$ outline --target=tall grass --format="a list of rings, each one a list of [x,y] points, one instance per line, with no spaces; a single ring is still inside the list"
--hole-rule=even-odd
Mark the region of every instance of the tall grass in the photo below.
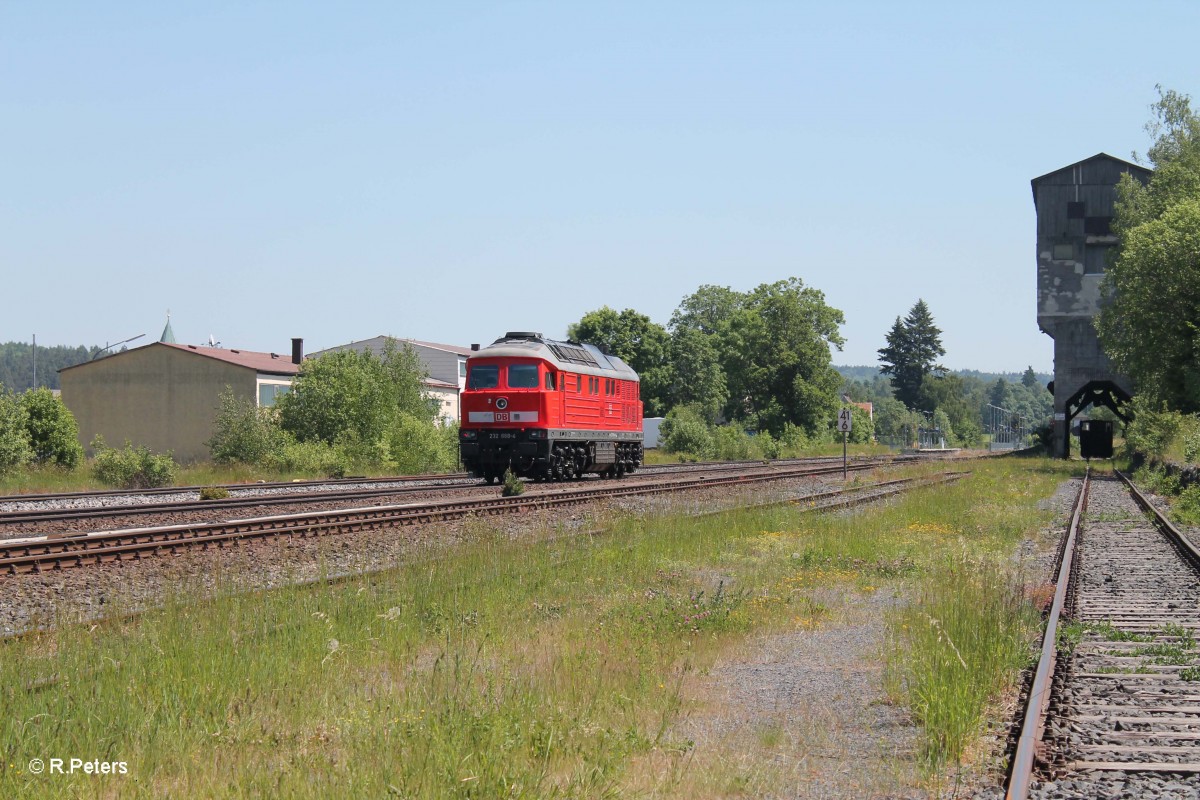
[[[649,753],[667,753],[675,766],[656,777],[654,791],[670,794],[695,766],[687,757],[691,744],[672,738],[684,706],[683,684],[751,633],[834,625],[824,590],[833,585],[868,594],[887,584],[917,588],[916,617],[897,617],[893,673],[948,758],[965,732],[979,728],[980,703],[959,700],[964,680],[990,698],[1000,678],[987,653],[1009,653],[1012,644],[970,643],[970,623],[957,607],[982,601],[996,562],[975,555],[1006,552],[1040,515],[1031,506],[1059,479],[1057,472],[1028,470],[1016,495],[996,487],[1021,467],[1012,461],[980,465],[974,478],[852,516],[812,517],[791,506],[706,517],[610,518],[606,537],[568,536],[567,520],[537,540],[514,541],[484,520],[468,523],[469,544],[444,557],[347,582],[196,600],[199,590],[185,586],[162,610],[98,626],[64,625],[50,633],[0,644],[0,755],[10,767],[0,775],[0,796],[59,796],[70,793],[124,796],[471,797],[619,796],[646,779],[630,768]],[[924,647],[945,655],[945,642],[907,639],[898,632],[927,616],[937,619],[969,666],[924,690]],[[32,775],[24,766],[35,756],[126,761],[126,776]],[[994,601],[998,636],[1028,623],[1017,592]],[[977,715],[945,727],[940,718]],[[947,583],[946,564],[960,571]]]

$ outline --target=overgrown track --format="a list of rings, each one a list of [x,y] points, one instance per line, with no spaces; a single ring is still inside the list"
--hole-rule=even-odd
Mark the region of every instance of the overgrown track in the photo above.
[[[124,496],[112,492],[45,495],[36,497],[46,507],[28,508],[26,498],[21,498],[22,508],[0,512],[0,531],[6,528],[35,532],[50,525],[95,520],[245,508],[291,506],[318,503],[360,502],[369,499],[454,490],[479,493],[484,490],[478,480],[457,474],[441,476],[432,475],[409,478],[359,479],[291,484],[240,485],[231,497],[200,501],[198,489],[187,487],[150,494],[137,493],[138,502],[122,503],[115,499]],[[761,469],[770,466],[833,464],[835,459],[817,458],[770,462],[715,462],[685,465],[661,465],[645,468],[643,473],[629,476],[628,481],[669,474]],[[106,504],[98,507],[62,507],[57,501],[79,500],[91,498],[108,498]],[[173,496],[189,495],[188,499],[166,502],[147,502],[153,497],[169,493]],[[854,463],[882,464],[893,460],[886,458],[856,459]],[[16,498],[0,498],[0,501],[16,503]]]
[[[1200,789],[1200,655],[1195,644],[1200,631],[1200,553],[1119,474],[1085,479],[1068,539],[1075,547],[1064,552],[1062,575],[1071,574],[1052,610],[1043,658],[1029,696],[1043,702],[1031,702],[1014,763],[1009,798],[1196,797]],[[1070,615],[1070,622],[1056,618],[1060,609]]]
[[[0,542],[0,570],[9,574],[84,566],[174,552],[188,547],[219,548],[257,537],[314,536],[371,530],[455,519],[468,515],[490,515],[516,513],[550,507],[574,505],[632,495],[658,494],[840,473],[842,465],[832,466],[780,468],[726,475],[707,475],[622,485],[597,482],[594,486],[510,497],[473,498],[273,516],[223,522],[110,531],[76,536],[50,536]],[[879,465],[870,462],[852,465],[852,471],[871,470]]]
[[[318,487],[369,487],[375,484],[388,483],[474,481],[466,472],[395,476],[330,478],[271,482],[178,486],[134,490],[126,489],[96,490],[44,493],[28,493],[12,495],[0,495],[0,508],[13,504],[45,503],[50,504],[76,499],[116,497],[137,497],[145,499],[166,495],[187,494],[198,496],[201,490],[207,488],[223,488],[232,493],[243,491],[283,490],[300,493]],[[841,461],[839,456],[779,460],[767,462],[761,460],[694,462],[686,464],[666,464],[642,465],[641,472],[674,471],[743,465],[814,463]],[[898,459],[903,460],[910,458],[906,456]],[[892,457],[881,457],[886,460]]]

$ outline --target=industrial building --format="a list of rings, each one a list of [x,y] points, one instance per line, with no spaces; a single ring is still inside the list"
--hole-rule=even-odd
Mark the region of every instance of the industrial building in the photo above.
[[[1093,320],[1102,304],[1101,281],[1118,238],[1111,229],[1117,185],[1123,173],[1146,184],[1152,170],[1103,153],[1088,158],[1031,180],[1037,220],[1036,248],[1037,262],[1037,320],[1040,329],[1054,339],[1054,404],[1053,455],[1064,458],[1070,454],[1070,422],[1089,405],[1103,405],[1124,418],[1122,407],[1133,391],[1127,379],[1113,370],[1101,348]]]
[[[273,405],[278,395],[289,390],[303,357],[303,340],[293,338],[291,355],[188,345],[161,341],[62,369],[59,374],[63,402],[76,418],[81,441],[86,448],[97,434],[110,446],[121,447],[126,441],[159,452],[171,452],[176,460],[184,463],[209,459],[208,440],[212,437],[221,393],[229,386],[237,397],[252,399],[261,406]]]

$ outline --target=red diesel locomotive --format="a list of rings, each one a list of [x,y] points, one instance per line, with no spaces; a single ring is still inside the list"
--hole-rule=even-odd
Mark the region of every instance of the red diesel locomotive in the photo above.
[[[604,354],[593,345],[547,340],[539,333],[511,332],[467,358],[467,387],[461,395],[460,450],[463,466],[474,475],[494,483],[510,468],[518,475],[539,480],[570,480],[592,472],[609,478],[634,471],[643,461],[642,411],[638,375],[617,357]]]

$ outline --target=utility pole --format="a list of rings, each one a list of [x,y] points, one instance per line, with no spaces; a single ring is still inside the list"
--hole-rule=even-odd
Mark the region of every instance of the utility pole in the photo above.
[[[34,389],[38,388],[37,371],[37,355],[36,332],[33,335],[33,387]]]

